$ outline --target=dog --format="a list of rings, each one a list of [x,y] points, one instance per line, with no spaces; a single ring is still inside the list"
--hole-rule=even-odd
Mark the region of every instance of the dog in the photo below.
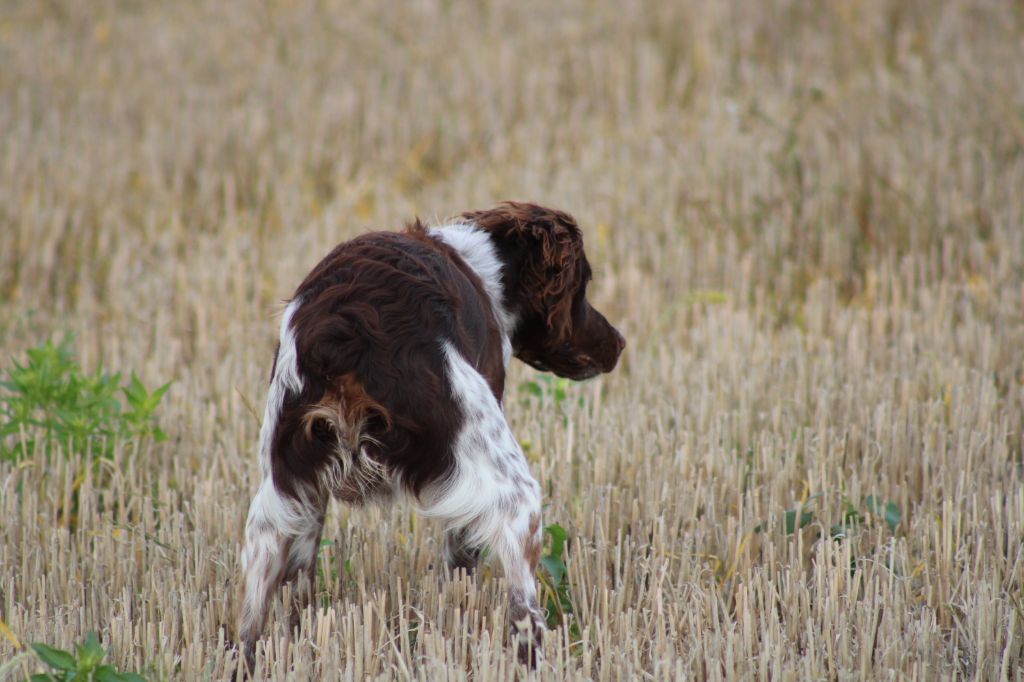
[[[248,511],[242,560],[242,600],[237,633],[250,670],[272,597],[283,583],[294,583],[293,623],[313,592],[316,558],[329,499],[354,505],[408,493],[422,514],[445,521],[444,554],[448,567],[472,572],[485,545],[502,566],[507,583],[512,635],[520,659],[532,665],[545,620],[538,605],[534,573],[542,549],[541,491],[503,414],[502,403],[507,365],[514,356],[537,369],[578,381],[614,369],[626,340],[585,298],[592,271],[584,252],[581,231],[570,214],[533,204],[505,202],[489,210],[466,212],[446,226],[427,228],[417,219],[401,233],[375,231],[339,245],[308,274],[284,309],[259,442],[262,481]]]

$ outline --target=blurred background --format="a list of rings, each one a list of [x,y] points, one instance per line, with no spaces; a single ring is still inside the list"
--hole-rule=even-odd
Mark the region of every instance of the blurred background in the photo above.
[[[566,623],[548,635],[546,675],[565,678],[1021,677],[1024,628],[1024,5],[992,0],[899,0],[652,2],[94,1],[5,0],[0,6],[0,343],[4,368],[42,342],[73,334],[73,355],[86,371],[136,372],[146,387],[174,381],[156,414],[167,439],[126,438],[95,468],[86,452],[9,456],[0,463],[0,601],[3,621],[20,639],[66,645],[97,629],[117,664],[181,680],[228,675],[239,541],[249,498],[257,484],[255,445],[281,303],[331,246],[368,229],[397,229],[417,215],[431,222],[507,199],[536,201],[569,211],[580,221],[595,274],[591,299],[630,339],[616,373],[582,385],[555,382],[515,364],[505,403],[550,504],[546,519],[569,533]],[[432,570],[441,534],[402,506],[387,510],[334,510],[325,535],[319,586],[324,598],[291,645],[279,620],[260,664],[266,676],[509,678],[515,667],[505,646],[500,576],[446,584]]]

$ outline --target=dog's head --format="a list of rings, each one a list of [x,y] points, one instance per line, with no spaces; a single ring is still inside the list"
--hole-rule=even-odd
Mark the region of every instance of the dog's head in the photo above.
[[[582,235],[574,219],[566,213],[532,204],[506,202],[493,209],[467,213],[462,216],[489,232],[503,262],[502,279],[506,305],[517,321],[512,343],[514,355],[535,368],[575,380],[582,380],[613,369],[625,345],[624,337],[586,300],[586,288],[592,273],[583,248]]]

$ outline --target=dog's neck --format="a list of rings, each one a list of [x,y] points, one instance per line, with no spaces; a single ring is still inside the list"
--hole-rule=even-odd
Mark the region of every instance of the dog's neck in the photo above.
[[[447,225],[430,228],[428,232],[431,236],[444,242],[456,250],[469,267],[474,271],[481,281],[490,301],[501,334],[504,364],[508,366],[512,353],[511,340],[515,331],[517,321],[515,313],[507,307],[507,298],[502,282],[502,269],[504,264],[498,256],[497,250],[488,233],[469,223],[454,223]]]

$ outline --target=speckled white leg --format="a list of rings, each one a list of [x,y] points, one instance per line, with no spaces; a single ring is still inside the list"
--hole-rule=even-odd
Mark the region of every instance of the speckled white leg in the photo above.
[[[529,636],[521,640],[520,655],[538,643],[544,620],[538,605],[534,573],[541,549],[541,507],[540,486],[532,477],[522,449],[510,430],[501,407],[484,378],[449,344],[445,348],[453,391],[464,413],[464,425],[455,442],[455,470],[451,478],[422,495],[423,513],[446,519],[450,532],[457,534],[462,547],[481,547],[486,545],[502,565],[508,585],[513,634],[524,630]]]

